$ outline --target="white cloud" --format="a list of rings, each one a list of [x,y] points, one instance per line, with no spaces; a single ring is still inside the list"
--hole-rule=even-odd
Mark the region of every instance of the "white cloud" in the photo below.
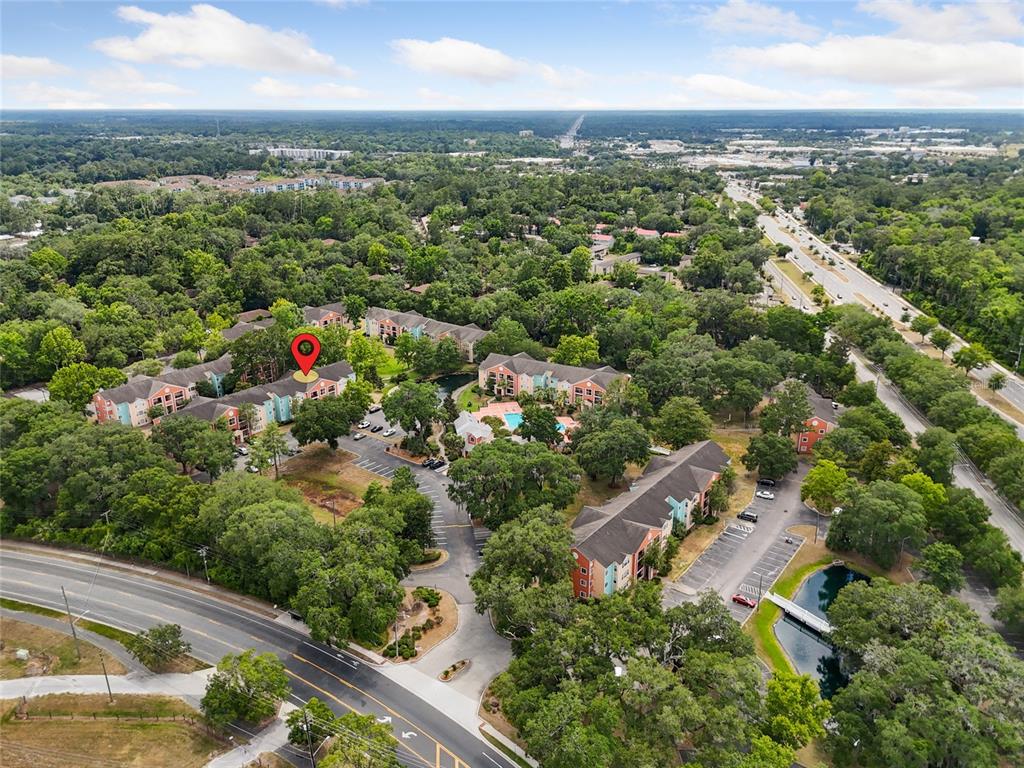
[[[488,84],[515,79],[531,67],[527,62],[515,59],[498,50],[468,41],[445,37],[433,42],[415,39],[400,39],[390,42],[400,62],[417,71],[469,79]]]
[[[1024,37],[1023,6],[1017,2],[973,2],[945,5],[937,7],[925,4],[917,4],[911,0],[864,0],[857,7],[860,11],[896,24],[895,37],[935,41],[1012,40]]]
[[[328,82],[305,84],[282,80],[269,77],[264,77],[250,86],[249,90],[259,96],[277,100],[296,101],[307,99],[320,101],[362,99],[368,97],[368,92],[359,87]]]
[[[804,77],[840,78],[852,82],[872,83],[898,87],[905,86],[946,89],[1024,88],[1024,47],[999,41],[968,43],[934,43],[877,36],[834,36],[815,44],[789,43],[761,48],[735,48],[728,52],[730,59],[761,69],[766,67],[788,71]]]
[[[726,76],[713,74],[696,74],[691,76],[672,78],[672,82],[683,90],[680,95],[686,103],[709,102],[718,103],[750,103],[779,102],[790,97],[786,92],[757,85]]]
[[[3,79],[51,77],[69,73],[69,68],[45,57],[34,57],[3,54],[0,58],[0,71]]]
[[[52,109],[98,109],[109,108],[110,104],[102,100],[99,94],[94,91],[56,86],[33,81],[11,87],[10,91],[22,105]]]
[[[107,93],[116,94],[157,95],[183,95],[195,92],[173,83],[157,81],[149,81],[136,69],[127,65],[119,65],[113,68],[96,72],[89,76],[88,83],[93,89]]]
[[[416,92],[417,96],[421,101],[437,105],[459,106],[465,104],[464,98],[458,96],[439,92],[433,89],[426,87],[419,87]]]
[[[536,70],[542,79],[551,87],[563,90],[574,90],[590,83],[593,79],[593,75],[578,67],[566,67],[556,68],[546,64],[537,64]]]
[[[725,3],[701,10],[698,18],[705,27],[724,34],[753,34],[770,37],[803,40],[809,40],[820,36],[819,30],[803,22],[796,13],[750,0],[728,0]]]
[[[210,5],[193,5],[186,14],[161,14],[133,6],[119,7],[117,14],[124,21],[145,26],[145,30],[134,38],[122,36],[95,40],[93,47],[114,59],[136,63],[159,62],[187,68],[199,68],[205,66],[228,66],[261,71],[297,72],[351,76],[352,70],[336,63],[332,56],[315,50],[306,35],[290,30],[274,31],[264,26],[247,22],[228,12]]]

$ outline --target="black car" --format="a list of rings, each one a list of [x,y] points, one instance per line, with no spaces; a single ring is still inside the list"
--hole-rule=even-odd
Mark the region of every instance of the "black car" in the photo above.
[[[434,464],[436,460],[433,458],[427,458],[422,462],[421,466],[431,469],[434,468]]]
[[[383,425],[375,425],[370,428],[370,432],[374,433],[378,433],[384,429]]]
[[[434,462],[433,469],[438,470],[446,466],[447,462],[442,459],[435,459]]]
[[[754,512],[744,511],[737,515],[738,519],[750,522],[757,523],[758,521],[758,514]]]
[[[776,487],[776,481],[771,479],[763,478],[757,481],[758,485],[766,487]]]

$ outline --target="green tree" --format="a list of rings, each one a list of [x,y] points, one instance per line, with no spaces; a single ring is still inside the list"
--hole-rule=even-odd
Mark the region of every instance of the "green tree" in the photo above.
[[[917,445],[916,462],[927,475],[936,482],[949,485],[952,481],[952,469],[956,459],[955,435],[940,427],[930,427],[917,437]]]
[[[463,438],[453,431],[445,431],[441,436],[441,442],[447,458],[449,462],[454,461],[462,456],[465,447],[465,443]]]
[[[592,478],[606,478],[613,487],[623,476],[629,463],[640,465],[646,463],[650,454],[650,441],[646,431],[637,421],[626,418],[612,420],[606,427],[592,430],[578,440],[574,436],[573,449],[576,459],[582,469]]]
[[[285,722],[289,728],[288,739],[290,743],[306,750],[310,741],[316,750],[325,739],[333,735],[339,731],[339,719],[327,704],[316,697],[311,697],[305,705],[289,712]]]
[[[362,379],[378,386],[381,382],[379,368],[388,362],[389,355],[382,342],[377,339],[372,339],[360,334],[352,334],[349,343],[347,358],[358,378]]]
[[[811,408],[806,385],[798,380],[790,380],[785,382],[776,390],[773,401],[761,411],[760,424],[763,433],[773,433],[786,437],[804,431],[804,424],[811,417],[813,412]]]
[[[913,318],[910,324],[910,329],[915,332],[921,334],[921,341],[924,342],[926,336],[938,327],[938,319],[924,314],[919,314]]]
[[[534,630],[536,617],[531,609],[531,593],[545,588],[557,586],[570,598],[568,575],[575,565],[571,554],[572,532],[565,524],[561,514],[547,505],[523,512],[522,517],[510,521],[489,538],[484,547],[482,563],[470,582],[476,596],[476,609],[480,614],[492,609],[506,633],[517,636]]]
[[[952,357],[954,365],[963,369],[966,374],[971,370],[979,368],[989,364],[992,360],[992,355],[983,345],[976,343],[972,343],[960,348],[954,352]]]
[[[173,668],[176,663],[191,653],[191,644],[183,639],[180,624],[159,624],[147,630],[141,631],[125,642],[126,649],[140,662],[151,670],[158,672]]]
[[[348,434],[352,426],[361,420],[371,404],[371,386],[367,381],[357,380],[349,383],[337,396],[304,400],[297,410],[292,428],[292,434],[300,445],[306,445],[312,442],[325,442],[333,449],[337,449],[339,437]]]
[[[536,359],[544,359],[545,353],[543,345],[531,338],[523,324],[510,318],[502,317],[495,322],[490,332],[474,346],[475,354],[478,360],[484,359],[488,354],[495,353],[507,355],[511,355],[523,352]]]
[[[284,435],[277,429],[275,424],[271,424],[259,434],[253,443],[254,448],[258,448],[262,453],[266,455],[275,468],[275,479],[279,477],[279,464],[281,457],[287,455],[288,445]]]
[[[126,378],[122,372],[114,368],[106,368],[98,369],[89,363],[73,363],[56,370],[50,380],[48,388],[51,399],[68,403],[76,411],[83,411],[100,389],[116,387],[126,382]]]
[[[546,504],[560,510],[570,503],[579,489],[577,477],[580,469],[570,457],[551,451],[541,443],[516,444],[506,439],[497,439],[492,442],[479,445],[465,457],[453,463],[449,471],[448,495],[454,502],[464,505],[469,514],[495,532],[506,522],[516,518],[526,510]]]
[[[348,712],[337,719],[338,733],[327,754],[319,763],[319,768],[399,768],[401,764],[397,756],[397,742],[389,725],[377,723],[373,715],[360,715],[354,712]]]
[[[228,654],[218,663],[216,672],[210,677],[200,706],[205,718],[215,727],[222,728],[235,719],[250,723],[259,723],[273,715],[277,708],[277,702],[289,694],[289,686],[283,663],[272,653],[257,654],[251,649],[236,655]]]
[[[845,470],[830,460],[819,460],[807,474],[804,481],[801,485],[800,492],[801,499],[805,501],[810,500],[819,512],[828,515],[843,500],[852,483],[851,479]]]
[[[993,613],[994,617],[1005,624],[1011,632],[1019,632],[1024,631],[1024,586],[1019,585],[1009,585],[999,588],[997,595],[997,605]]]
[[[899,555],[908,547],[920,546],[925,540],[927,523],[920,495],[904,485],[881,479],[865,487],[852,489],[841,514],[834,516],[828,533],[827,544],[830,549],[841,551],[852,550],[864,554],[887,570],[897,563]]]
[[[536,403],[528,403],[522,407],[523,420],[515,431],[519,435],[525,439],[540,442],[552,447],[559,445],[563,439],[563,434],[559,429],[559,423],[552,409]]]
[[[765,720],[762,727],[764,733],[780,744],[796,749],[801,748],[812,740],[825,734],[823,724],[828,717],[830,710],[828,702],[821,699],[817,685],[808,675],[797,675],[784,671],[777,671],[768,679],[765,703]]]
[[[963,555],[952,545],[942,542],[934,542],[923,549],[917,565],[925,574],[927,582],[935,586],[943,593],[949,593],[959,590],[965,584],[965,578],[962,571]]]
[[[797,461],[793,443],[790,438],[776,434],[762,434],[752,438],[745,453],[740,460],[749,471],[757,471],[761,477],[773,479],[780,479],[783,475],[796,469]]]
[[[82,361],[86,355],[86,347],[82,342],[75,338],[69,329],[63,326],[58,326],[45,334],[39,344],[38,355],[39,359],[52,369],[56,370],[73,363]]]
[[[455,340],[449,337],[445,337],[439,340],[434,350],[433,359],[433,371],[439,373],[444,374],[451,373],[461,368],[463,361],[462,355]]]
[[[161,419],[160,423],[153,427],[151,434],[151,440],[168,455],[180,464],[182,474],[188,474],[191,467],[201,463],[202,457],[198,455],[197,446],[201,445],[200,437],[213,430],[208,422],[185,413],[174,415]]]
[[[389,422],[398,424],[408,433],[404,443],[412,450],[423,451],[434,421],[439,417],[438,406],[438,390],[436,385],[427,383],[402,382],[399,386],[391,390],[380,402],[386,418]]]
[[[712,420],[694,397],[676,396],[667,401],[653,422],[652,429],[656,437],[674,449],[707,439],[711,434]],[[758,391],[758,400],[760,400],[760,391]]]
[[[946,350],[952,345],[954,338],[951,332],[944,328],[937,328],[931,333],[930,340],[931,344],[936,348],[940,350],[943,359]]]
[[[1000,371],[997,371],[990,375],[987,384],[988,388],[993,392],[997,392],[1005,388],[1008,381],[1008,378],[1006,374]]]
[[[561,364],[577,366],[585,366],[598,363],[600,359],[598,340],[595,336],[564,335],[560,338],[557,346],[551,358],[552,362]]]

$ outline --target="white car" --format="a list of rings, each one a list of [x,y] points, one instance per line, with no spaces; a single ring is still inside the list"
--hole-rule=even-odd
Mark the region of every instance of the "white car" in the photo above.
[[[754,494],[759,498],[770,500],[775,500],[775,495],[773,492],[765,490],[759,490]]]
[[[371,423],[367,420],[362,420],[357,426],[361,429],[365,429],[369,427]]]
[[[246,471],[252,473],[258,473],[261,471],[257,467],[250,464],[249,463],[246,467]]]
[[[363,439],[367,437],[366,433],[358,432],[360,433],[356,433],[353,437],[353,440],[358,441]]]
[[[238,455],[245,456],[249,453],[248,449],[244,446],[237,446],[235,449]]]
[[[392,427],[387,428],[382,434],[383,437],[390,437],[396,434],[396,430]]]

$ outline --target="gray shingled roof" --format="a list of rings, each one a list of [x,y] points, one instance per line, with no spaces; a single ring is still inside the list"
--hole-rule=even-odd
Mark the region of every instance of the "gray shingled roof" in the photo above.
[[[636,551],[649,529],[662,527],[671,513],[667,501],[670,496],[678,501],[689,499],[706,488],[716,473],[720,473],[730,462],[728,455],[713,441],[708,440],[686,446],[667,456],[653,458],[645,469],[643,476],[627,491],[600,507],[584,507],[573,523],[575,545],[584,555],[605,565],[622,561],[626,555]]]
[[[155,378],[147,376],[135,376],[126,383],[117,387],[101,390],[100,394],[109,401],[116,403],[132,402],[139,399],[147,399],[165,386],[164,382]]]
[[[186,387],[205,378],[207,373],[225,374],[231,370],[232,360],[230,352],[215,360],[202,363],[182,369],[166,372],[157,377],[164,382]]]
[[[536,360],[524,352],[509,356],[491,352],[479,366],[484,370],[501,365],[518,374],[537,375],[550,374],[559,380],[574,384],[581,381],[590,380],[605,388],[615,380],[625,375],[608,366],[592,369],[584,367],[559,364]]]

